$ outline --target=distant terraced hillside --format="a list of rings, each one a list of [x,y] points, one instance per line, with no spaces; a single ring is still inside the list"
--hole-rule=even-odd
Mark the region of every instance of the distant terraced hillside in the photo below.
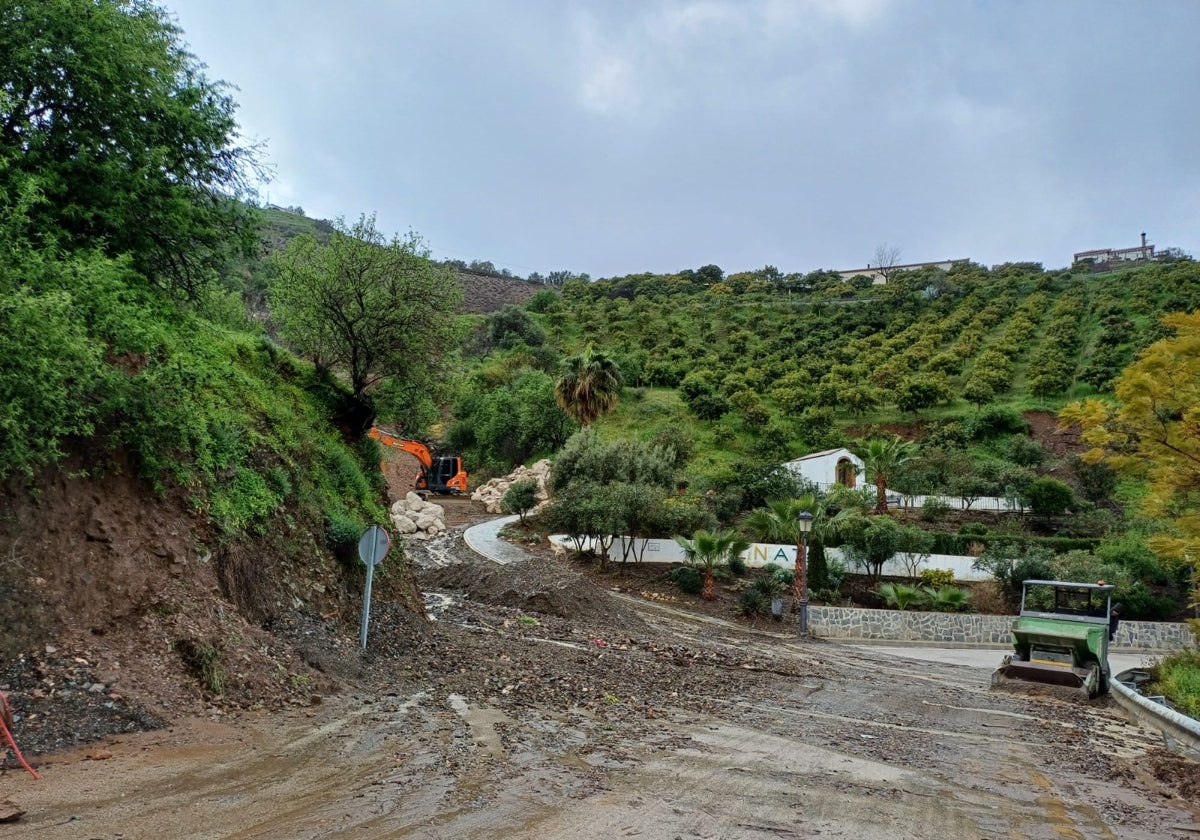
[[[539,283],[518,279],[459,272],[458,277],[464,289],[464,294],[461,310],[470,313],[488,313],[497,311],[507,304],[523,305],[536,292],[547,287]]]

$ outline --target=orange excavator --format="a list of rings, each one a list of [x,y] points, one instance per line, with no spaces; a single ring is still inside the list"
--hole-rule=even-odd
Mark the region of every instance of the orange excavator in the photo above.
[[[468,475],[459,456],[433,456],[427,446],[421,442],[403,438],[373,426],[368,433],[369,437],[377,440],[383,445],[404,451],[415,457],[421,465],[421,472],[417,479],[415,490],[422,495],[432,493],[442,495],[455,495],[467,493]]]

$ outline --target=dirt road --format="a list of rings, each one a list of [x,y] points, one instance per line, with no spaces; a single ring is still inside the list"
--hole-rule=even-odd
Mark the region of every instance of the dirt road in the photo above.
[[[41,782],[11,772],[0,779],[0,799],[11,798],[28,812],[18,826],[0,826],[0,834],[36,838],[654,838],[995,838],[1143,840],[1200,836],[1200,812],[1148,771],[1160,749],[1157,737],[1127,725],[1114,705],[990,690],[976,668],[894,659],[846,646],[809,642],[692,619],[656,605],[615,598],[555,566],[489,567],[466,563],[429,571],[423,583],[437,609],[426,638],[400,640],[383,609],[371,626],[379,648],[363,658],[363,677],[344,693],[282,715],[184,721],[167,730],[130,736],[43,762]]]

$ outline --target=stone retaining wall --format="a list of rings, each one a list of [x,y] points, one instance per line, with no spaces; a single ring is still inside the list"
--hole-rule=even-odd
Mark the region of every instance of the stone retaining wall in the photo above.
[[[1013,617],[1005,616],[848,608],[847,607],[809,606],[809,628],[814,635],[830,639],[904,641],[1002,646],[1010,645]],[[1111,647],[1169,652],[1195,643],[1189,626],[1182,623],[1122,621]]]

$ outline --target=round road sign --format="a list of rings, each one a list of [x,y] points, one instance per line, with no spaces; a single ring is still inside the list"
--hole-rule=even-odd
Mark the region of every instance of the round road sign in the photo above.
[[[369,566],[374,566],[380,564],[387,554],[390,548],[390,539],[386,531],[378,525],[373,525],[362,534],[358,544],[358,553],[363,562]]]

